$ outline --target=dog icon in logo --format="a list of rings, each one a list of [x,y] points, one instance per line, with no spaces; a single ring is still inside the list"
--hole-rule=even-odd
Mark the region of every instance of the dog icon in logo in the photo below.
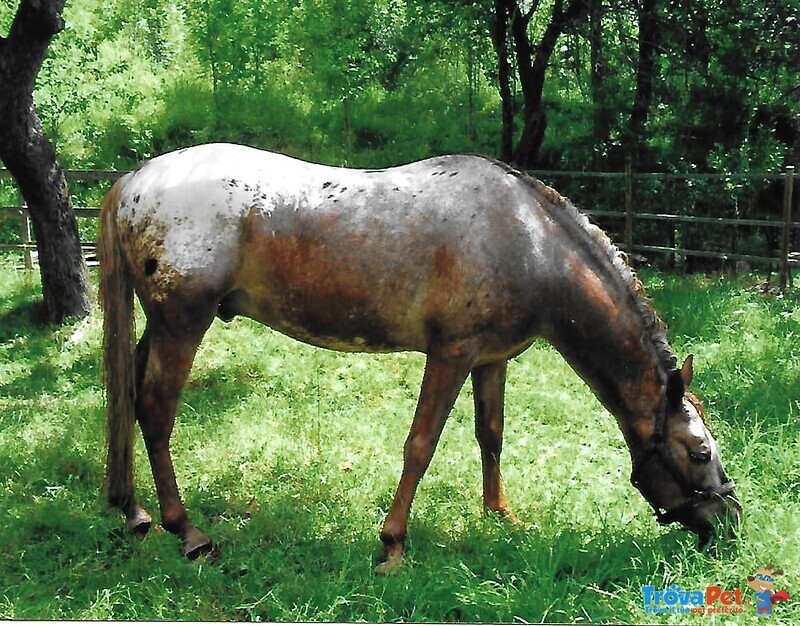
[[[760,569],[753,575],[747,577],[749,587],[754,590],[756,599],[756,609],[758,615],[771,615],[773,603],[783,601],[787,601],[791,599],[787,591],[783,590],[775,592],[773,590],[775,583],[775,577],[784,574],[783,569],[774,569],[774,564],[769,564],[764,568]]]

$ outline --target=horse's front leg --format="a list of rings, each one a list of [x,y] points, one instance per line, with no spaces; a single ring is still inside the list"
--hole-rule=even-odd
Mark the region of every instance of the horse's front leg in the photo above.
[[[483,482],[483,502],[486,510],[496,512],[504,516],[511,516],[504,492],[500,469],[500,457],[502,449],[504,424],[504,395],[507,367],[507,360],[478,367],[472,370],[475,411],[475,432],[481,451]]]
[[[400,565],[403,558],[408,518],[413,498],[420,480],[428,467],[448,416],[472,365],[471,355],[460,354],[455,357],[436,351],[428,354],[420,395],[412,425],[404,449],[404,467],[397,491],[380,536],[384,546],[384,554],[375,572],[381,574],[389,573]]]
[[[157,491],[163,528],[181,537],[183,555],[193,559],[211,550],[213,542],[190,522],[185,508],[180,497],[170,452],[169,444],[181,391],[186,381],[200,338],[177,337],[165,331],[148,333],[150,340],[145,369],[139,382],[136,403],[136,415],[142,431]]]

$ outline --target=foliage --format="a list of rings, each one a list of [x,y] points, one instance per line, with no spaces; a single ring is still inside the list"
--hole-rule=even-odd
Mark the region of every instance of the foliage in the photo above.
[[[179,146],[213,140],[239,141],[325,162],[380,166],[456,150],[498,153],[501,127],[497,58],[490,39],[495,17],[493,2],[422,2],[418,0],[294,0],[290,2],[211,0],[86,0],[66,6],[67,28],[53,47],[36,95],[41,114],[66,166],[127,168],[143,158]],[[657,34],[653,101],[641,140],[647,148],[647,169],[667,171],[774,170],[796,158],[798,147],[797,0],[775,5],[760,1],[745,7],[711,0],[698,3],[674,0],[656,5]],[[598,4],[595,17],[578,20],[560,38],[549,63],[543,96],[548,119],[542,162],[567,169],[622,168],[622,147],[636,87],[638,4],[623,0]],[[531,42],[540,40],[556,2],[546,1],[522,5],[537,8],[528,26]],[[8,28],[15,6],[0,6],[0,34]],[[520,131],[522,86],[517,79],[512,86]]]
[[[800,328],[797,300],[763,297],[749,282],[697,277],[680,280],[652,273],[645,279],[679,354],[696,353],[696,389],[706,400],[709,418],[746,512],[742,537],[721,547],[719,558],[695,552],[693,538],[677,528],[660,529],[628,480],[629,456],[615,423],[554,350],[539,343],[511,363],[504,473],[519,526],[481,513],[479,456],[473,436],[471,391],[464,388],[411,513],[409,562],[397,576],[384,579],[372,575],[378,532],[400,473],[402,449],[421,378],[421,355],[347,355],[309,348],[243,319],[213,326],[200,351],[180,409],[173,445],[178,475],[191,513],[221,545],[219,560],[190,563],[179,557],[177,539],[157,528],[142,542],[123,535],[121,518],[104,505],[100,492],[104,463],[99,315],[61,328],[32,327],[27,312],[38,290],[34,277],[0,266],[0,447],[0,617],[22,619],[253,620],[272,621],[669,622],[642,614],[641,585],[703,588],[709,583],[746,592],[745,577],[772,561],[787,571],[786,586],[793,595],[800,565],[800,544],[795,529],[800,507],[794,494],[800,463],[797,427],[800,359],[794,347]],[[142,446],[137,453],[137,482],[148,507],[158,509]],[[777,607],[775,617],[789,624],[800,617],[796,602]],[[736,623],[759,623],[751,605]],[[691,616],[690,623],[708,624],[708,616]]]

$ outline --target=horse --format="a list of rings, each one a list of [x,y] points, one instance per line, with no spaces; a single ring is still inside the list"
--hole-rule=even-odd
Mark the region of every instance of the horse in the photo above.
[[[552,344],[615,417],[632,456],[632,480],[662,524],[677,522],[698,535],[701,546],[723,528],[735,529],[741,512],[698,398],[688,390],[694,367],[690,355],[679,369],[663,325],[625,257],[598,228],[556,191],[500,162],[477,155],[442,156],[387,169],[348,169],[315,164],[235,144],[206,144],[156,156],[116,182],[103,201],[99,238],[108,449],[105,487],[110,505],[121,508],[131,533],[143,535],[153,520],[136,500],[132,465],[136,421],[140,426],[156,486],[163,528],[179,536],[183,554],[191,559],[212,550],[212,541],[191,522],[180,497],[169,448],[178,402],[200,342],[215,318],[249,317],[300,341],[331,350],[362,352],[419,351],[427,356],[417,407],[403,451],[403,470],[380,536],[383,549],[376,571],[387,574],[402,564],[410,509],[417,487],[430,462],[450,411],[468,376],[474,389],[475,433],[481,454],[484,508],[510,516],[500,471],[504,424],[504,392],[508,362],[541,337]],[[146,315],[146,326],[137,344],[133,324],[134,292]]]

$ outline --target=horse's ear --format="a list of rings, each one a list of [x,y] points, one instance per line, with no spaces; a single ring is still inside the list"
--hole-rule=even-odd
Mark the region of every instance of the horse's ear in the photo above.
[[[680,407],[685,391],[685,387],[682,374],[682,370],[674,370],[668,375],[666,390],[666,397],[671,407]]]
[[[680,371],[681,377],[685,388],[688,388],[691,384],[693,376],[693,355],[691,354],[686,357]]]

